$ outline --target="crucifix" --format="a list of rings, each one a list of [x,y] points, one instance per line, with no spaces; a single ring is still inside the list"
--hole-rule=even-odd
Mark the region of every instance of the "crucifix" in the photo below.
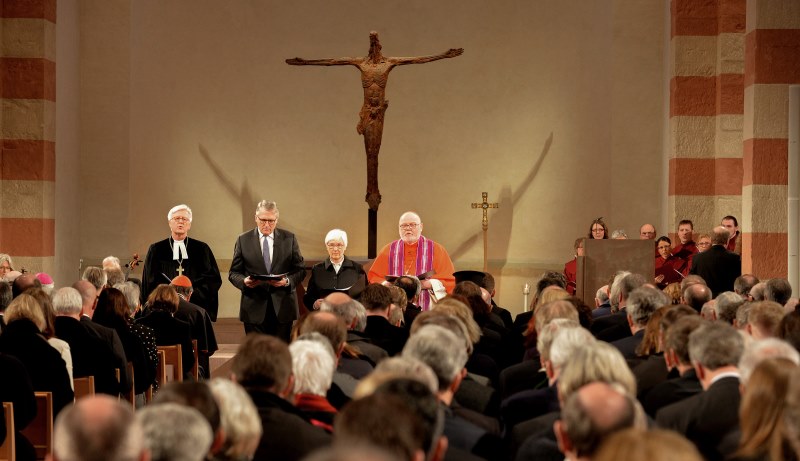
[[[484,263],[483,268],[484,273],[488,271],[488,208],[499,208],[499,203],[488,203],[488,192],[482,192],[482,202],[472,203],[471,205],[472,209],[481,208],[483,213],[482,218],[483,242],[483,259]]]
[[[377,213],[381,198],[378,186],[378,155],[380,148],[385,114],[388,104],[385,94],[389,73],[395,66],[401,65],[426,63],[442,59],[455,57],[463,54],[463,49],[452,49],[437,55],[413,57],[386,57],[381,54],[381,47],[377,32],[373,31],[370,34],[370,48],[367,56],[309,60],[298,58],[287,59],[286,63],[292,65],[309,65],[324,66],[351,65],[360,69],[364,98],[363,104],[360,111],[357,132],[364,137],[364,142],[367,158],[367,191],[365,199],[369,206],[368,215],[368,258],[376,257],[377,229]]]
[[[184,269],[182,267],[182,263],[179,263],[179,265],[176,271],[177,271],[178,275],[181,276],[183,275]]]

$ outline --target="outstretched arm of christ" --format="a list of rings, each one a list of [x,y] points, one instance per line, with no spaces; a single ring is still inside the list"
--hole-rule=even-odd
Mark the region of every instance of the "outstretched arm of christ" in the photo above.
[[[443,59],[456,57],[463,54],[463,48],[456,49],[450,49],[443,53],[435,55],[415,57],[397,57],[387,58],[390,62],[396,65],[421,64]]]
[[[365,58],[352,58],[348,57],[329,59],[316,59],[308,60],[298,57],[287,59],[284,61],[290,65],[310,65],[325,66],[348,65],[358,66]]]

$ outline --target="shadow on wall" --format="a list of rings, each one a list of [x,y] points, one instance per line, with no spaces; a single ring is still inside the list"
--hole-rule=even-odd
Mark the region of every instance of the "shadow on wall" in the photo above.
[[[513,195],[510,186],[506,185],[502,187],[499,201],[500,207],[490,217],[489,236],[490,234],[489,255],[490,259],[497,260],[498,272],[504,267],[508,258],[508,250],[514,210],[522,197],[527,193],[551,147],[553,139],[552,131],[544,143],[538,159],[532,166],[528,174],[519,185]],[[470,236],[450,254],[453,260],[458,260],[470,249],[475,245],[482,246],[483,231],[479,230]],[[501,236],[496,229],[506,229]]]

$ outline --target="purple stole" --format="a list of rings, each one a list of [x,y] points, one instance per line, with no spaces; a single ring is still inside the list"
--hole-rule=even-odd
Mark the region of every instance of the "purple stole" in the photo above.
[[[421,235],[417,243],[416,266],[416,271],[413,275],[423,274],[433,269],[433,258],[434,246],[432,242]],[[388,262],[388,269],[389,275],[397,276],[408,275],[404,273],[404,243],[402,239],[394,241],[390,244],[390,248]],[[428,290],[421,290],[419,298],[419,304],[423,311],[429,310],[430,300],[430,295]]]

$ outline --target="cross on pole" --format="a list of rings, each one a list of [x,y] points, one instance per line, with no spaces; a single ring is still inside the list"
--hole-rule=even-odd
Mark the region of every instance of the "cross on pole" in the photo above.
[[[483,213],[482,218],[483,242],[483,258],[484,262],[483,269],[484,273],[488,271],[488,208],[499,208],[499,203],[488,203],[488,192],[482,192],[482,202],[472,203],[471,206],[474,209],[481,208]]]

